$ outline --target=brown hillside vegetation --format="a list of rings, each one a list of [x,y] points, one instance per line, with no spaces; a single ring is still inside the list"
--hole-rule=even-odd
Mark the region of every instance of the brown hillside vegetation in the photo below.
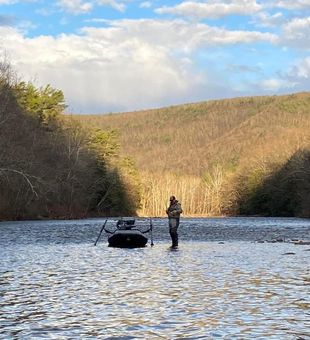
[[[122,216],[126,215],[163,216],[165,212],[168,198],[173,193],[181,202],[185,215],[213,215],[232,214],[310,217],[310,92],[282,96],[238,98],[175,106],[166,108],[119,114],[74,116],[64,115],[65,102],[62,90],[54,89],[49,85],[37,89],[32,83],[19,81],[8,63],[0,61],[0,219],[59,218],[70,218],[94,216]]]
[[[201,176],[216,163],[228,166],[236,166],[244,161],[248,162],[249,157],[255,159],[269,156],[287,157],[300,147],[309,145],[310,119],[310,93],[300,93],[287,96],[260,97],[240,98],[184,105],[154,110],[127,113],[123,114],[80,116],[82,120],[104,129],[117,130],[120,134],[122,150],[124,154],[132,156],[140,170],[156,172],[171,171],[178,174],[196,175]]]
[[[134,214],[136,209],[134,193],[126,181],[126,174],[114,166],[117,149],[112,137],[99,130],[94,131],[90,130],[86,131],[76,122],[64,120],[61,114],[65,106],[62,92],[48,87],[37,89],[30,83],[18,82],[9,64],[0,61],[0,219],[10,220],[21,219],[54,218],[76,218],[80,217],[127,214]]]
[[[128,156],[135,162],[139,175],[137,180],[140,187],[141,202],[140,215],[162,215],[169,195],[173,193],[181,199],[186,215],[204,215],[242,212],[237,202],[241,202],[240,197],[247,190],[254,191],[274,171],[287,162],[297,152],[310,149],[310,92],[280,96],[251,97],[219,100],[120,114],[74,116],[80,121],[102,129],[115,131],[119,135],[122,154]],[[310,214],[303,209],[302,215]]]

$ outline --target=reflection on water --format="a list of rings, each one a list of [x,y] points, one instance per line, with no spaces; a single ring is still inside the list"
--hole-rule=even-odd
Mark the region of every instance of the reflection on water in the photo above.
[[[151,247],[140,249],[109,249],[104,241],[95,247],[89,241],[58,244],[51,239],[47,242],[39,241],[41,235],[31,236],[32,242],[3,242],[13,237],[17,240],[20,235],[2,236],[0,254],[1,258],[0,273],[0,338],[7,339],[195,339],[310,339],[309,266],[309,246],[298,246],[288,243],[256,243],[237,240],[220,242],[183,240],[178,251],[170,251],[168,242],[164,236]],[[23,238],[27,238],[27,233],[39,233],[40,228],[33,227],[33,230],[23,231]],[[81,226],[76,229],[82,236]]]

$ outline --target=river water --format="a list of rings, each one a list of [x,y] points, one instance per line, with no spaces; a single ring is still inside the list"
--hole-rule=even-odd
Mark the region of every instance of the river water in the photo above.
[[[0,222],[0,339],[230,339],[310,339],[310,277],[309,273],[310,245],[297,245],[290,243],[290,239],[310,240],[310,220],[302,219],[251,218],[182,219],[179,231],[180,245],[178,250],[169,250],[170,243],[166,219],[154,219],[154,247],[148,246],[141,249],[120,249],[107,247],[107,235],[103,235],[95,248],[94,244],[104,219],[70,221]],[[272,240],[285,241],[272,243]]]

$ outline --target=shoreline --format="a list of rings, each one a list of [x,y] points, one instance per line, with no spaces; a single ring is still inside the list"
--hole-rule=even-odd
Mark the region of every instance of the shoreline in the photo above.
[[[110,219],[125,218],[130,217],[136,219],[150,219],[148,218],[157,219],[165,219],[167,218],[166,214],[161,216],[98,216],[76,217],[70,217],[72,218],[64,217],[59,217],[55,218],[51,217],[41,217],[25,219],[0,219],[0,223],[9,222],[21,222],[26,221],[24,222],[35,221],[39,222],[50,221],[72,221],[79,220],[83,221],[83,220],[106,219]],[[255,215],[197,215],[185,215],[181,216],[181,220],[184,219],[213,219],[236,218],[251,218],[282,219],[280,218],[287,219],[299,219],[310,220],[310,217],[292,216],[277,216]]]

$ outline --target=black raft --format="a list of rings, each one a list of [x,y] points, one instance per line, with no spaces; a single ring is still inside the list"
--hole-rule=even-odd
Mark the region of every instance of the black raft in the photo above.
[[[111,231],[104,227],[105,231],[111,234],[108,238],[108,242],[110,247],[131,248],[145,247],[149,239],[143,234],[150,232],[152,237],[152,221],[150,218],[150,225],[147,230],[142,230],[137,227],[134,219],[122,219],[117,222],[115,231]],[[153,245],[153,241],[151,241],[151,245]]]

